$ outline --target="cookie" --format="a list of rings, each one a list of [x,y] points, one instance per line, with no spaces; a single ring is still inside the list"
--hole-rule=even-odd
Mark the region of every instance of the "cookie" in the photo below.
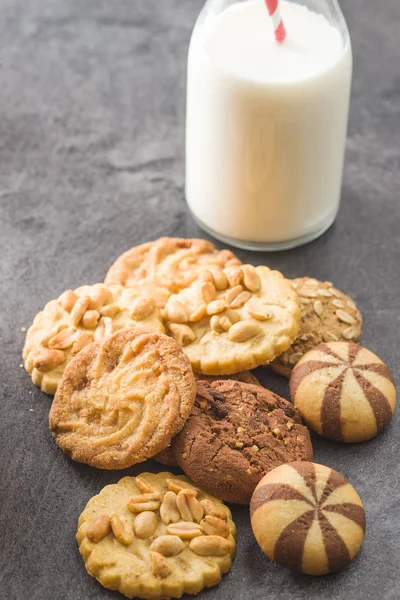
[[[220,270],[225,267],[241,264],[240,260],[229,250],[218,251],[212,243],[201,239],[185,239],[165,237],[133,248],[121,255],[110,268],[105,279],[106,284],[120,284],[124,286],[135,286],[139,282],[147,287],[150,296],[155,297],[159,306],[163,306],[170,295],[187,287],[206,269],[212,269],[218,281]]]
[[[304,354],[322,342],[341,341],[358,341],[361,335],[362,317],[353,300],[337,289],[329,282],[321,282],[311,278],[306,277],[293,280],[293,284],[299,295],[302,315],[299,335],[288,349],[271,363],[271,367],[277,372],[289,378],[292,368]]]
[[[290,282],[280,273],[263,266],[242,265],[225,268],[220,274],[223,278],[217,287],[210,272],[202,273],[191,286],[169,298],[162,315],[166,321],[167,330],[184,349],[190,360],[194,371],[209,375],[230,374],[249,369],[268,363],[288,348],[298,334],[301,316],[298,301],[298,297]]]
[[[75,460],[103,469],[123,469],[153,456],[168,446],[172,438],[182,427],[192,408],[196,393],[196,384],[189,362],[174,340],[161,333],[148,331],[137,328],[117,332],[101,342],[89,345],[73,358],[65,370],[52,405],[49,418],[51,431],[61,449]]]
[[[115,331],[133,326],[142,326],[164,332],[164,328],[159,311],[150,297],[143,297],[139,288],[124,289],[120,286],[106,286],[101,284],[83,286],[74,291],[66,290],[58,299],[50,301],[35,318],[27,333],[23,356],[25,368],[32,378],[33,383],[38,386],[47,394],[54,395],[57,389],[58,384],[69,361],[83,348],[94,341],[99,341],[110,335]]]
[[[389,369],[376,355],[359,345],[349,342],[332,342],[328,344],[322,344],[306,354],[295,366],[290,379],[290,391],[292,399],[308,426],[324,437],[332,440],[346,442],[360,442],[370,439],[383,431],[392,418],[396,402],[396,388]]]
[[[252,373],[245,371],[229,376],[207,376],[199,374],[195,374],[195,379],[200,379],[209,383],[219,380],[228,378],[232,380],[238,381],[255,385],[260,385],[260,384],[256,377]],[[175,455],[174,449],[171,445],[160,453],[154,456],[153,459],[163,465],[168,466],[177,466],[178,464]]]
[[[176,477],[170,473],[164,472],[159,474],[145,473],[137,477],[124,477],[118,484],[106,486],[99,494],[91,499],[80,517],[76,537],[87,572],[98,580],[104,587],[119,591],[129,598],[139,598],[157,600],[168,598],[179,598],[184,594],[196,594],[203,589],[217,585],[224,574],[230,570],[236,547],[236,529],[227,506],[196,487],[185,477]]]
[[[250,508],[252,529],[259,545],[268,557],[283,566],[311,575],[322,575],[340,570],[350,563],[359,550],[365,534],[366,521],[364,509],[360,498],[354,488],[342,475],[325,466],[308,462],[292,462],[278,467],[267,474],[259,483],[252,497]]]
[[[308,430],[302,423],[300,415],[293,405],[265,388],[233,381],[217,381],[210,384],[199,381],[197,385],[197,397],[190,416],[180,434],[175,437],[172,444],[178,464],[189,477],[207,491],[228,502],[245,504],[249,502],[253,491],[263,475],[278,465],[295,460],[312,460],[313,454],[311,442]]]

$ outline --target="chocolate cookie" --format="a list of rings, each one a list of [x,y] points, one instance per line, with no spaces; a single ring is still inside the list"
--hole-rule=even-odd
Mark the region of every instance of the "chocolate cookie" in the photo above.
[[[259,545],[268,557],[283,566],[312,575],[322,575],[340,570],[348,564],[358,552],[364,537],[366,524],[365,513],[360,497],[350,483],[340,474],[326,466],[304,462],[296,462],[280,466],[269,473],[260,481],[252,497],[250,507],[252,528]]]
[[[277,372],[289,378],[291,371],[304,354],[322,342],[343,341],[350,341],[357,342],[361,335],[362,317],[353,300],[335,287],[329,282],[321,282],[313,278],[306,277],[293,280],[292,284],[298,293],[300,302],[302,316],[301,321],[300,332],[290,348],[271,363],[271,367]]]
[[[227,376],[208,376],[200,374],[195,374],[195,378],[198,380],[200,379],[209,383],[219,380],[224,379],[229,379],[255,385],[261,385],[257,379],[251,372],[247,371],[243,371],[233,375]],[[160,453],[152,458],[164,466],[177,466],[177,461],[175,455],[174,447],[171,445]]]
[[[191,479],[211,493],[228,502],[244,504],[249,503],[252,493],[262,476],[278,465],[295,460],[312,460],[313,452],[308,430],[302,423],[300,415],[292,404],[262,387],[228,380],[209,383],[197,381],[197,396],[190,416],[181,432],[173,439],[173,447],[179,465]]]
[[[370,439],[383,431],[392,418],[396,402],[396,388],[389,369],[375,354],[357,344],[346,342],[333,342],[328,344],[322,344],[306,354],[295,367],[290,378],[290,391],[292,399],[308,426],[323,436],[336,441],[349,442],[358,442]]]

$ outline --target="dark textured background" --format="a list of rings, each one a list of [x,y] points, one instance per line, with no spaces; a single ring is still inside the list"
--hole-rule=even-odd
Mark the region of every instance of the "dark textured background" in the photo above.
[[[0,244],[1,268],[0,337],[0,598],[6,600],[79,600],[119,598],[118,594],[103,589],[86,573],[74,539],[77,518],[90,497],[124,475],[138,473],[143,466],[123,472],[103,472],[71,462],[54,445],[46,423],[51,400],[34,387],[20,365],[24,336],[21,331],[48,300],[59,295],[64,289],[102,280],[109,265],[124,249],[159,236],[202,236],[186,212],[184,197],[184,107],[186,50],[192,25],[203,0],[0,0]],[[400,73],[399,0],[342,0],[351,32],[355,57],[353,94],[342,206],[336,225],[317,242],[293,251],[271,255],[237,252],[242,259],[277,267],[289,277],[306,274],[332,281],[355,298],[365,317],[363,342],[385,360],[399,379],[399,307]],[[220,586],[202,594],[209,599],[347,600],[400,599],[400,522],[399,411],[387,433],[366,444],[344,447],[315,438],[315,460],[337,469],[352,481],[365,503],[368,523],[366,539],[359,556],[344,572],[323,578],[302,577],[272,564],[258,548],[251,533],[246,508],[233,508],[239,535],[238,554],[232,570]],[[287,397],[287,382],[261,369],[262,382]],[[151,461],[144,468],[157,468]]]

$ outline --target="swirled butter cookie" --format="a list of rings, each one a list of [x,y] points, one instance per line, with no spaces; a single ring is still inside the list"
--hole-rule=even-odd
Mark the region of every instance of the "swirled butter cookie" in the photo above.
[[[205,493],[184,476],[176,477],[170,473],[164,472],[158,474],[144,473],[136,477],[124,477],[118,484],[106,486],[99,494],[91,499],[80,517],[76,537],[87,571],[107,588],[119,591],[129,598],[139,598],[157,600],[168,598],[180,598],[184,593],[197,594],[204,588],[211,587],[219,583],[223,574],[229,572],[236,549],[236,529],[229,509],[219,500]]]
[[[296,363],[301,359],[304,354],[323,342],[350,341],[356,342],[361,338],[362,316],[355,303],[351,298],[336,288],[329,282],[322,282],[312,278],[305,277],[293,280],[292,284],[298,292],[302,317],[301,318],[300,332],[291,346],[271,363],[271,367],[277,372],[288,377]]]
[[[137,328],[117,332],[101,342],[92,344],[84,348],[66,367],[51,408],[49,419],[51,431],[61,449],[75,460],[103,469],[123,469],[153,456],[168,446],[172,438],[182,427],[192,408],[196,391],[196,383],[187,358],[173,339],[161,333],[148,331]]]
[[[226,267],[241,264],[240,260],[229,250],[218,251],[212,243],[201,239],[185,239],[165,237],[133,248],[121,255],[110,268],[105,279],[106,284],[120,284],[124,286],[136,285],[138,281],[149,288],[152,297],[156,298],[159,306],[163,306],[171,294],[187,288],[205,268],[215,272],[216,281],[218,280],[220,271]]]
[[[27,333],[23,354],[25,368],[31,375],[33,383],[38,386],[47,394],[55,394],[58,384],[69,361],[86,346],[94,341],[100,341],[118,330],[136,326],[141,326],[163,332],[165,331],[159,312],[150,296],[145,298],[138,287],[127,289],[117,285],[109,286],[102,284],[86,285],[74,290],[67,290],[57,299],[50,301],[35,318]]]
[[[190,360],[194,371],[210,375],[229,374],[253,368],[268,363],[288,348],[298,334],[301,317],[297,293],[279,271],[271,271],[267,266],[235,265],[225,269],[220,273],[221,277],[218,286],[210,272],[203,272],[192,285],[179,293],[171,296],[161,313],[166,322],[167,330],[184,349]]]

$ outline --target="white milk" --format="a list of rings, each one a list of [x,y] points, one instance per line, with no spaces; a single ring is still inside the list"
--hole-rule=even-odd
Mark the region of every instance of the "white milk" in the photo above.
[[[186,196],[191,211],[203,226],[222,238],[243,246],[272,245],[288,247],[322,233],[334,220],[339,206],[351,80],[352,60],[350,43],[344,48],[340,33],[322,16],[310,11],[306,7],[280,0],[281,14],[287,30],[287,38],[282,45],[274,40],[272,25],[263,0],[252,0],[245,3],[232,5],[217,16],[197,25],[191,41],[188,63]]]

